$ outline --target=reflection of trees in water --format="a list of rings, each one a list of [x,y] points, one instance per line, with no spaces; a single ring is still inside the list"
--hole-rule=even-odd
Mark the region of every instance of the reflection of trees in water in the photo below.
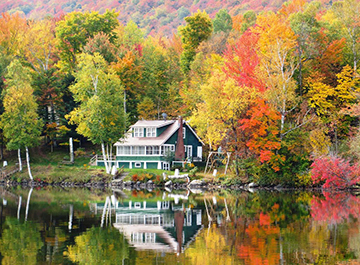
[[[65,253],[72,262],[77,262],[81,264],[122,264],[122,261],[134,256],[135,256],[135,252],[130,255],[131,249],[125,238],[117,229],[93,227],[78,237],[75,238],[75,245],[68,247],[68,251]]]
[[[2,264],[37,264],[37,257],[38,251],[43,245],[40,234],[38,225],[31,222],[27,222],[21,223],[15,218],[7,218],[5,222],[5,227],[6,227],[3,231],[2,236],[0,242],[0,251],[3,257]]]
[[[311,214],[312,218],[316,221],[326,221],[327,223],[332,225],[340,223],[349,219],[351,215],[354,218],[359,219],[360,215],[360,198],[359,198],[348,193],[342,192],[335,193],[323,192],[324,198],[314,197],[311,203]]]

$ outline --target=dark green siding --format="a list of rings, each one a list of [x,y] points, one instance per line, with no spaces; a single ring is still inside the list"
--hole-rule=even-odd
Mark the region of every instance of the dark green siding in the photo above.
[[[97,164],[97,166],[105,166],[104,163],[105,162],[98,161]],[[114,162],[111,162],[111,166],[115,165],[114,164]]]
[[[118,162],[118,166],[119,168],[124,167],[125,168],[129,168],[129,162]]]
[[[198,156],[197,152],[197,148],[198,146],[202,146],[201,142],[198,139],[188,127],[185,123],[184,126],[186,129],[184,143],[184,145],[192,145],[192,157],[196,157]],[[167,144],[174,144],[177,142],[178,132],[177,130],[168,140],[166,143]]]
[[[187,145],[191,145],[193,146],[192,151],[192,157],[197,157],[197,148],[198,146],[202,146],[201,142],[198,139],[188,127],[187,125],[183,126],[186,127],[186,138],[184,140],[184,144]]]
[[[156,162],[157,163],[153,162],[147,162],[147,168],[150,169],[157,169],[158,163]]]
[[[157,128],[156,133],[157,138],[159,136],[168,128],[169,128],[170,125],[166,125],[168,126],[162,126],[164,127]]]
[[[177,141],[178,133],[177,131],[176,131],[166,142],[165,144],[174,144],[174,146]]]

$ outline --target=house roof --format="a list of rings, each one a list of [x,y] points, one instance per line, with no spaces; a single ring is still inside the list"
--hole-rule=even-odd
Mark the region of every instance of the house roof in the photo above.
[[[140,120],[130,127],[154,127],[158,128],[172,124],[176,121],[174,120]]]
[[[164,144],[177,130],[179,128],[179,124],[178,121],[170,120],[172,121],[166,121],[165,120],[166,124],[164,124],[164,121],[154,120],[156,121],[148,121],[142,120],[144,121],[139,121],[132,126],[131,127],[146,127],[158,126],[158,128],[167,125],[171,124],[170,125],[160,136],[156,137],[131,137],[131,132],[126,135],[125,139],[119,139],[121,140],[117,142],[116,141],[115,146],[143,146],[148,145],[146,146],[154,145],[156,146]],[[165,125],[160,125],[163,124]]]
[[[137,127],[154,127],[159,128],[168,125],[170,125],[166,130],[157,137],[131,137],[131,131],[126,134],[124,139],[121,139],[113,145],[118,146],[157,146],[165,144],[168,139],[179,129],[179,120],[166,120],[168,121],[160,120],[140,120],[130,127],[132,128]],[[193,130],[188,124],[187,122],[183,122],[187,124],[190,129],[201,143],[205,145]]]

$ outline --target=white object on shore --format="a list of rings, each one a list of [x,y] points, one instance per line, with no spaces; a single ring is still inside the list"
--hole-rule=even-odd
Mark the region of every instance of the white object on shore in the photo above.
[[[216,177],[217,173],[217,169],[214,169],[213,174],[214,177]]]

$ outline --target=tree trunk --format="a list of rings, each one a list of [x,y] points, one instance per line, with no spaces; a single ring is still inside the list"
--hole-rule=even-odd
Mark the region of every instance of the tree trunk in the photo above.
[[[22,171],[22,167],[21,154],[20,149],[18,149],[18,154],[19,168],[20,173]]]
[[[24,147],[26,148],[26,157],[28,172],[30,179],[33,180],[33,177],[31,173],[30,163],[30,159],[29,154],[28,147]]]
[[[107,175],[108,174],[110,174],[110,171],[109,166],[107,162],[105,150],[105,146],[103,141],[101,144],[103,157],[104,161],[104,163]]]

